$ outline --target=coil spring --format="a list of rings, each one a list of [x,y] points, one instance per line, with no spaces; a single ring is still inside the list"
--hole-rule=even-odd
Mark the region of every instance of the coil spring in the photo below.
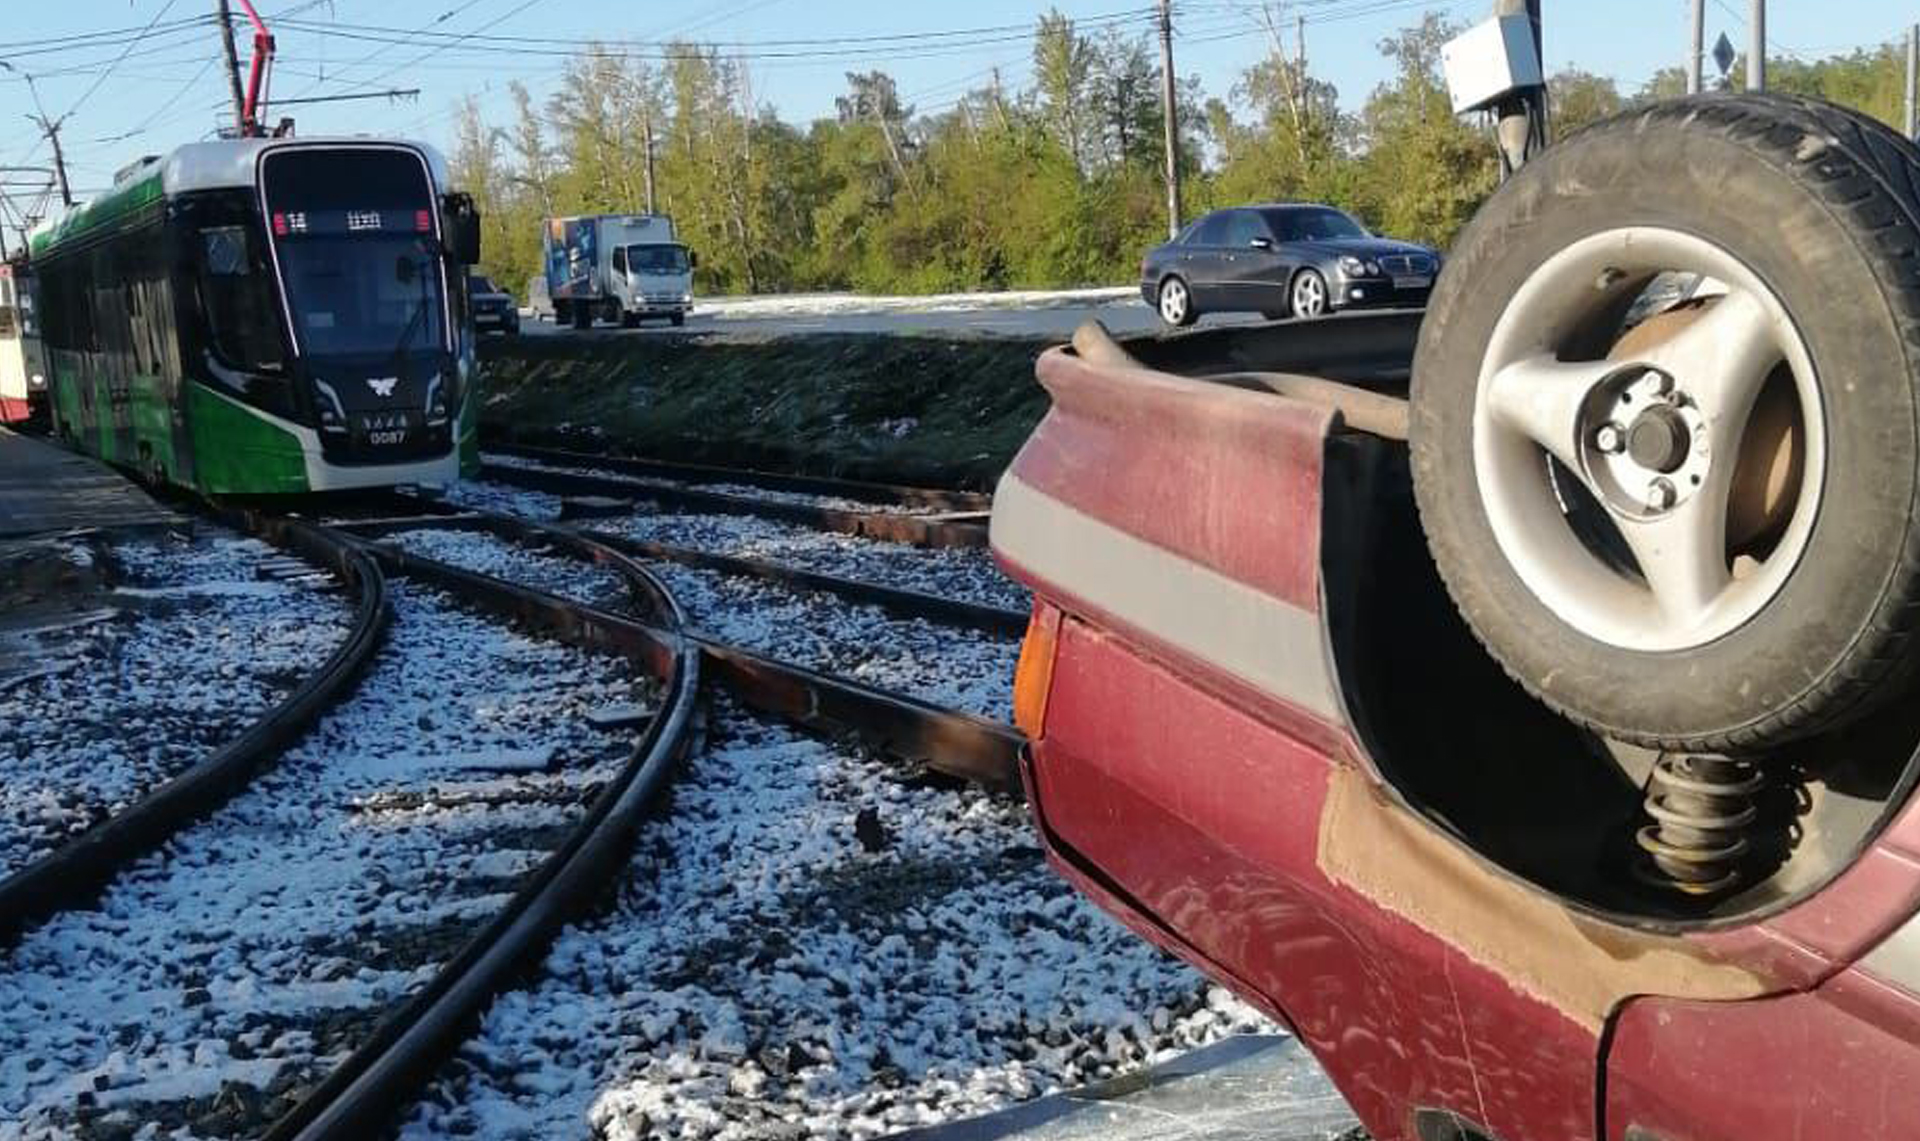
[[[1657,885],[1693,895],[1716,894],[1740,882],[1743,862],[1751,848],[1747,832],[1759,814],[1757,799],[1767,779],[1754,762],[1714,756],[1664,755],[1655,764],[1646,792],[1645,809],[1654,822],[1638,830],[1637,844],[1651,858],[1642,875]]]

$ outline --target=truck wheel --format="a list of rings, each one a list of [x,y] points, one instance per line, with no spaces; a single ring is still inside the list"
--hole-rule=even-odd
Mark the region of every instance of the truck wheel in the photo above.
[[[1920,607],[1920,395],[1920,149],[1866,117],[1817,101],[1743,95],[1697,97],[1656,106],[1587,130],[1525,167],[1491,199],[1462,236],[1423,323],[1412,388],[1412,464],[1422,521],[1438,568],[1469,625],[1513,676],[1550,707],[1605,735],[1658,748],[1743,753],[1833,728],[1893,697],[1912,672]],[[1703,282],[1692,298],[1646,315],[1642,293],[1669,271]]]
[[[635,313],[623,311],[620,316],[620,323],[622,328],[629,329],[638,328],[641,322],[640,316]]]

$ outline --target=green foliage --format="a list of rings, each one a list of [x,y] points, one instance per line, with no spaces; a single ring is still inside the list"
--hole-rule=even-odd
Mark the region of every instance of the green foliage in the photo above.
[[[462,109],[452,146],[456,181],[474,194],[484,216],[484,269],[516,292],[538,271],[543,220],[557,215],[654,209],[670,214],[700,258],[698,289],[706,294],[829,289],[908,292],[1110,284],[1132,281],[1141,254],[1167,231],[1159,53],[1150,33],[1084,35],[1069,18],[1051,10],[1035,25],[1035,86],[1020,93],[993,83],[931,110],[902,105],[894,78],[881,70],[849,75],[834,116],[797,129],[755,102],[746,65],[709,46],[679,42],[656,62],[593,48],[572,63],[544,107],[515,84],[513,123],[490,128],[471,102]],[[1251,201],[1312,200],[1343,206],[1382,233],[1446,246],[1493,189],[1498,158],[1486,125],[1453,116],[1439,68],[1441,46],[1460,28],[1433,12],[1379,44],[1394,70],[1353,114],[1285,36],[1281,5],[1255,5],[1271,50],[1235,80],[1226,98],[1208,97],[1194,77],[1176,77],[1185,214]],[[1902,53],[1890,46],[1817,61],[1773,60],[1771,78],[1778,88],[1833,99],[1897,123],[1901,115]],[[1626,98],[1611,78],[1568,69],[1550,79],[1556,138],[1643,101],[1680,94],[1685,76],[1668,67]]]

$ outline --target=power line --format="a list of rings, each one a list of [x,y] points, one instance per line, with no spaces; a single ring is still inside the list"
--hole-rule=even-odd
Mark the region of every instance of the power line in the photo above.
[[[796,48],[876,44],[1010,34],[1032,35],[1033,22],[1018,23],[909,32],[809,38],[746,40],[701,40],[701,46],[722,49]],[[473,42],[475,51],[493,45],[520,47],[541,46],[580,50],[614,50],[622,46],[601,38],[486,35],[479,31],[466,33],[415,31],[376,25],[336,24],[327,26],[338,33],[369,37],[399,34]],[[1155,7],[1136,8],[1074,19],[1076,27],[1097,26],[1109,23],[1145,22],[1156,16]],[[646,44],[657,47],[667,47],[665,40],[625,41],[628,48]],[[294,28],[312,28],[304,21],[291,21]]]

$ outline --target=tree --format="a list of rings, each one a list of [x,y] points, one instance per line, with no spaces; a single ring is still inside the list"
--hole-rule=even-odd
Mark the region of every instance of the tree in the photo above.
[[[1574,68],[1569,68],[1550,77],[1548,82],[1552,124],[1555,139],[1564,138],[1587,126],[1618,114],[1626,105],[1612,78],[1599,76]]]
[[[1397,78],[1375,90],[1361,115],[1366,152],[1362,161],[1367,213],[1374,224],[1397,236],[1447,246],[1497,182],[1497,156],[1490,137],[1454,116],[1440,70],[1441,48],[1461,29],[1440,14],[1428,13],[1419,24],[1381,42],[1379,51],[1397,65]]]
[[[1146,36],[1124,36],[1118,29],[1109,28],[1093,43],[1089,82],[1090,95],[1087,101],[1095,123],[1090,133],[1105,165],[1120,166],[1137,163],[1151,165],[1160,161],[1163,117],[1160,99],[1160,70]]]
[[[1048,127],[1073,160],[1076,169],[1085,171],[1089,128],[1092,118],[1088,104],[1088,91],[1095,63],[1095,52],[1090,42],[1076,31],[1073,21],[1052,9],[1038,22],[1033,53],[1034,73],[1041,110]]]

